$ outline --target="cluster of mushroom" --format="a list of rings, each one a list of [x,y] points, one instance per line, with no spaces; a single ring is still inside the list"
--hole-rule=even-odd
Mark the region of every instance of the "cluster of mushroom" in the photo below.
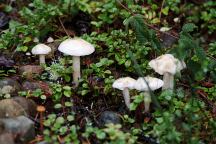
[[[80,38],[69,38],[71,39],[67,39],[60,44],[58,48],[58,50],[66,55],[67,55],[73,56],[73,80],[75,84],[75,86],[78,86],[78,83],[81,76],[80,67],[80,56],[82,56],[89,55],[95,51],[95,47],[86,41]],[[45,64],[45,55],[49,54],[51,52],[51,48],[48,46],[44,44],[39,44],[32,48],[32,54],[37,55],[39,55],[39,58],[40,64]]]
[[[113,84],[112,86],[123,91],[124,100],[127,107],[129,108],[130,104],[130,100],[129,89],[135,89],[140,91],[144,91],[144,96],[145,112],[148,112],[149,110],[150,105],[151,101],[150,91],[153,91],[162,87],[163,90],[169,90],[173,91],[174,83],[174,75],[179,72],[183,69],[186,68],[186,64],[182,61],[180,61],[170,54],[164,54],[164,55],[157,57],[159,58],[154,59],[149,62],[149,66],[155,70],[155,72],[160,73],[158,74],[163,75],[163,80],[156,78],[148,76],[146,77],[141,77],[136,80],[129,77],[121,78],[117,79]]]
[[[128,77],[122,78],[117,79],[113,84],[113,87],[122,90],[126,106],[129,108],[130,104],[130,100],[129,89],[135,89],[140,91],[144,91],[145,112],[148,112],[149,110],[150,105],[151,101],[150,91],[153,91],[162,87],[163,90],[170,89],[172,92],[174,85],[174,75],[179,72],[186,67],[186,64],[182,61],[180,61],[170,54],[164,54],[164,55],[158,57],[158,58],[154,59],[149,62],[149,66],[155,70],[155,72],[160,73],[158,74],[163,75],[163,80],[156,78],[148,76],[146,77],[141,77],[136,80],[132,78]],[[75,38],[71,39],[71,38],[64,41],[59,45],[58,50],[64,54],[73,56],[73,80],[75,84],[75,86],[78,86],[79,80],[81,78],[80,65],[80,56],[82,56],[89,55],[95,51],[95,47],[86,41],[80,38]],[[45,55],[51,52],[51,48],[44,44],[37,44],[32,50],[32,54],[35,54],[39,55],[40,64],[46,63],[45,62]]]
[[[129,108],[130,106],[130,100],[129,89],[135,89],[141,91],[145,92],[144,93],[145,113],[149,111],[149,107],[151,102],[150,90],[154,90],[158,89],[163,86],[164,82],[161,80],[160,79],[148,76],[146,77],[141,77],[136,80],[132,78],[128,77],[120,78],[115,81],[112,86],[115,88],[119,89],[123,91],[124,100],[127,107]]]

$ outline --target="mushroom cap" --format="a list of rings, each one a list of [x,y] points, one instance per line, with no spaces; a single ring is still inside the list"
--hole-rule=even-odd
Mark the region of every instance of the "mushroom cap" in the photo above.
[[[59,45],[58,50],[63,53],[68,55],[75,56],[83,56],[88,55],[94,52],[95,50],[94,46],[88,42],[80,38],[74,38],[72,39],[68,39],[64,41]]]
[[[36,107],[38,108],[36,108],[38,112],[44,112],[46,110],[44,106],[40,105],[38,106]]]
[[[122,77],[124,78],[120,78],[116,80],[115,80],[112,86],[114,88],[118,88],[116,89],[123,90],[125,88],[133,89],[134,87],[134,83],[137,81],[135,79],[128,77]]]
[[[34,46],[31,52],[33,53],[31,54],[38,55],[45,55],[51,52],[51,48],[48,46],[44,44],[36,44],[38,45]]]
[[[179,72],[183,69],[186,68],[186,64],[182,61],[180,61],[177,59],[171,54],[165,54],[158,57],[159,58],[154,59],[149,62],[149,66],[155,70],[155,72],[159,73],[160,75],[164,75],[164,73],[170,73],[174,75],[175,75],[175,73]]]
[[[149,84],[149,88],[153,91],[160,88],[164,85],[164,82],[160,79],[148,76],[146,77],[139,77],[135,83],[134,86],[135,89],[142,91],[149,91],[148,86]],[[146,84],[147,81],[148,85]],[[145,81],[146,79],[146,82]]]

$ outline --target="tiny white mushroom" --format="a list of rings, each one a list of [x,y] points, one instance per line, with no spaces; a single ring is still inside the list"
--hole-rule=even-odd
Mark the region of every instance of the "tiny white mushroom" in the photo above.
[[[155,70],[155,72],[156,72],[163,76],[164,85],[162,89],[164,90],[168,89],[173,90],[174,86],[174,76],[176,73],[181,71],[182,69],[186,68],[186,64],[184,62],[177,59],[172,55],[170,54],[164,54],[164,55],[157,57],[159,58],[154,59],[149,62],[149,66]]]
[[[39,41],[40,40],[36,37],[34,37],[33,42],[38,43]]]
[[[46,55],[51,52],[51,48],[48,46],[44,44],[37,44],[34,48],[33,46],[32,52],[31,50],[32,54],[37,55],[39,55],[39,58],[40,64],[44,64],[45,62],[45,55]]]
[[[47,43],[50,43],[54,42],[54,39],[51,37],[50,37],[47,39]]]
[[[64,41],[59,45],[58,50],[63,53],[67,55],[69,55],[73,56],[73,80],[76,86],[78,86],[79,79],[81,78],[80,67],[80,56],[82,56],[89,55],[95,51],[95,49],[93,45],[86,41],[80,38],[74,38],[72,39],[68,39]]]
[[[150,105],[151,101],[150,89],[152,91],[153,91],[160,88],[164,85],[164,82],[161,80],[160,79],[148,76],[146,77],[142,77],[138,78],[134,85],[134,87],[135,89],[140,91],[144,91],[144,100],[145,108],[145,112],[148,112],[149,110]]]
[[[116,89],[122,90],[125,103],[128,108],[129,108],[130,104],[130,100],[129,89],[133,89],[134,88],[134,84],[136,81],[135,79],[128,77],[123,77],[125,78],[120,78],[116,80],[115,81],[112,86],[114,88],[118,88]]]

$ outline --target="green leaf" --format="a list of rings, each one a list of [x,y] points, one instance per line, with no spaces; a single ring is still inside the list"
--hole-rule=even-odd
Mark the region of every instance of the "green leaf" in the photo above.
[[[164,120],[162,119],[164,118],[156,118],[156,121],[161,124]]]
[[[182,31],[187,33],[190,32],[194,31],[195,27],[196,28],[198,27],[194,24],[192,23],[188,23],[186,24],[182,27]]]
[[[43,100],[46,100],[46,95],[42,95],[39,97]]]
[[[69,86],[64,86],[63,89],[66,90],[71,90],[71,87]]]
[[[127,67],[130,67],[131,65],[131,60],[127,60],[125,63],[126,68]]]
[[[60,104],[55,104],[54,108],[57,109],[61,108],[63,106]]]
[[[72,92],[67,90],[65,92],[64,90],[64,95],[67,97],[71,97]]]
[[[98,130],[97,132],[96,130],[96,135],[98,139],[104,139],[106,136],[107,135],[103,132]]]
[[[62,135],[63,135],[67,132],[68,128],[66,126],[62,126],[59,130],[59,131],[61,134]]]
[[[49,114],[48,117],[50,119],[56,119],[56,114]]]
[[[64,75],[64,79],[67,83],[68,82],[71,80],[71,77],[68,75]]]
[[[74,106],[73,105],[73,103],[71,102],[65,102],[65,106],[68,107]]]
[[[129,111],[133,111],[137,109],[136,108],[138,105],[135,103],[131,103],[129,109],[131,110]]]
[[[162,13],[165,15],[168,15],[169,9],[169,7],[166,7],[162,9]]]
[[[111,71],[110,70],[106,70],[105,72],[104,70],[104,73],[109,74],[111,74]]]
[[[64,118],[62,117],[57,117],[56,122],[56,123],[61,124],[65,123],[64,122]]]
[[[67,120],[71,122],[71,121],[75,121],[73,120],[75,119],[73,115],[68,115],[67,118]]]
[[[49,120],[45,120],[43,124],[48,127],[51,126],[51,120],[47,119]]]
[[[89,91],[90,90],[82,90],[81,94],[82,96],[86,95]]]
[[[25,38],[23,42],[23,43],[27,43],[31,41],[32,40],[31,37],[25,37]]]
[[[26,46],[18,46],[16,50],[19,51],[26,52],[28,49],[28,47]]]

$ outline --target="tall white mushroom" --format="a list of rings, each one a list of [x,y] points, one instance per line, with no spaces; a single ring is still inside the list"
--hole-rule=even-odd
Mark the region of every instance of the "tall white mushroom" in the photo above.
[[[129,108],[130,104],[130,100],[129,89],[134,89],[134,84],[136,81],[135,79],[128,77],[123,77],[125,78],[120,78],[114,81],[113,85],[111,86],[114,88],[118,88],[116,89],[122,90],[125,103],[128,108]]]
[[[160,79],[148,76],[146,77],[142,77],[138,78],[134,85],[134,87],[135,89],[140,91],[144,91],[144,100],[145,108],[145,112],[148,112],[149,110],[150,105],[151,101],[150,89],[152,91],[153,91],[160,88],[164,85],[164,82],[161,80]]]
[[[51,48],[48,46],[44,44],[38,44],[34,47],[33,47],[31,52],[33,53],[31,54],[38,55],[39,55],[39,58],[40,64],[44,64],[45,62],[45,55],[46,55],[51,52]]]
[[[186,68],[186,64],[184,62],[177,59],[172,55],[170,54],[165,54],[158,57],[159,58],[154,59],[149,62],[149,66],[155,70],[155,72],[156,72],[163,76],[164,85],[162,89],[164,90],[168,89],[173,90],[174,86],[174,76],[178,71],[179,73],[182,69]]]
[[[93,45],[86,41],[80,38],[74,38],[72,39],[68,39],[64,41],[59,45],[58,50],[63,53],[67,55],[69,55],[73,56],[73,80],[76,86],[78,86],[79,79],[81,78],[80,67],[80,56],[82,56],[89,55],[95,51],[95,49]]]

